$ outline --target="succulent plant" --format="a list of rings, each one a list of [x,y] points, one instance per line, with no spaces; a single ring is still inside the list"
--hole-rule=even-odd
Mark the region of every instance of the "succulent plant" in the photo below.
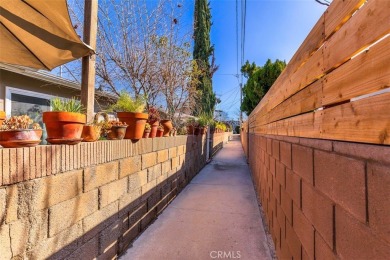
[[[33,129],[37,130],[41,129],[40,125],[38,123],[34,123],[32,119],[28,116],[27,115],[23,115],[21,116],[13,116],[8,119],[6,119],[0,127],[0,131],[18,130],[25,129]]]
[[[159,110],[153,106],[151,106],[148,110],[148,122],[152,123],[157,121],[161,121],[159,120],[161,119]]]
[[[148,123],[146,123],[145,126],[145,130],[151,130],[151,125]]]

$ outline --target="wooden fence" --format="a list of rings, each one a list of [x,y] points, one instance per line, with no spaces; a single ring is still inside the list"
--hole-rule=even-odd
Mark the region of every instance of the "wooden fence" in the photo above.
[[[335,0],[321,17],[272,87],[248,118],[248,132],[258,134],[267,134],[348,141],[390,145],[390,0]]]

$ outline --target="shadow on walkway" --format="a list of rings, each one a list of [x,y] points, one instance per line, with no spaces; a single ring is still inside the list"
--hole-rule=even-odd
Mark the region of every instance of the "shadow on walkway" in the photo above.
[[[140,236],[120,259],[124,260],[137,259],[143,260],[166,259],[239,259],[272,259],[268,245],[248,166],[245,159],[240,141],[236,138],[224,147],[216,156],[191,182],[144,233]]]

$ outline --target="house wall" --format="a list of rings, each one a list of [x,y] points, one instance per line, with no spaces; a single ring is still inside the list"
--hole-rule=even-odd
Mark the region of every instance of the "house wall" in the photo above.
[[[73,89],[60,85],[53,84],[45,81],[40,80],[5,70],[0,70],[0,110],[5,111],[6,87],[9,87],[31,91],[49,95],[61,97],[65,98],[80,97],[81,90]],[[95,111],[100,111],[101,109],[99,105],[103,106],[103,109],[106,106],[107,102],[98,98],[97,101],[99,102],[95,102]]]
[[[129,140],[101,141],[76,145],[53,145],[11,149],[0,149],[0,259],[22,258],[33,259],[92,259],[96,257],[103,259],[112,259],[128,248],[136,236],[140,234],[206,164],[206,135],[202,136],[183,136],[147,139],[142,139],[135,143]]]
[[[249,132],[249,142],[244,144],[257,193],[264,210],[268,226],[272,235],[276,250],[279,259],[337,259],[386,259],[390,254],[390,224],[389,220],[390,204],[390,148],[386,146],[326,140],[255,134]],[[243,131],[243,138],[247,139],[247,134]]]

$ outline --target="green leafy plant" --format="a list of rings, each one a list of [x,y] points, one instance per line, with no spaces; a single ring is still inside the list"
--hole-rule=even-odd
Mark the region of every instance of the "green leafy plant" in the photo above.
[[[208,114],[204,113],[203,113],[199,115],[198,119],[198,123],[200,127],[205,127],[209,125],[210,125],[213,120]]]
[[[110,108],[111,111],[124,112],[131,112],[140,113],[144,112],[146,105],[146,101],[145,97],[141,96],[135,97],[137,98],[132,98],[130,94],[126,92],[121,92],[120,96],[115,104],[113,104]]]
[[[146,123],[145,126],[145,130],[151,130],[151,125],[148,123]]]
[[[86,111],[85,110],[83,106],[80,102],[80,101],[74,98],[68,99],[64,99],[57,97],[52,99],[51,98],[51,103],[52,111],[55,112],[66,112],[83,113]]]

